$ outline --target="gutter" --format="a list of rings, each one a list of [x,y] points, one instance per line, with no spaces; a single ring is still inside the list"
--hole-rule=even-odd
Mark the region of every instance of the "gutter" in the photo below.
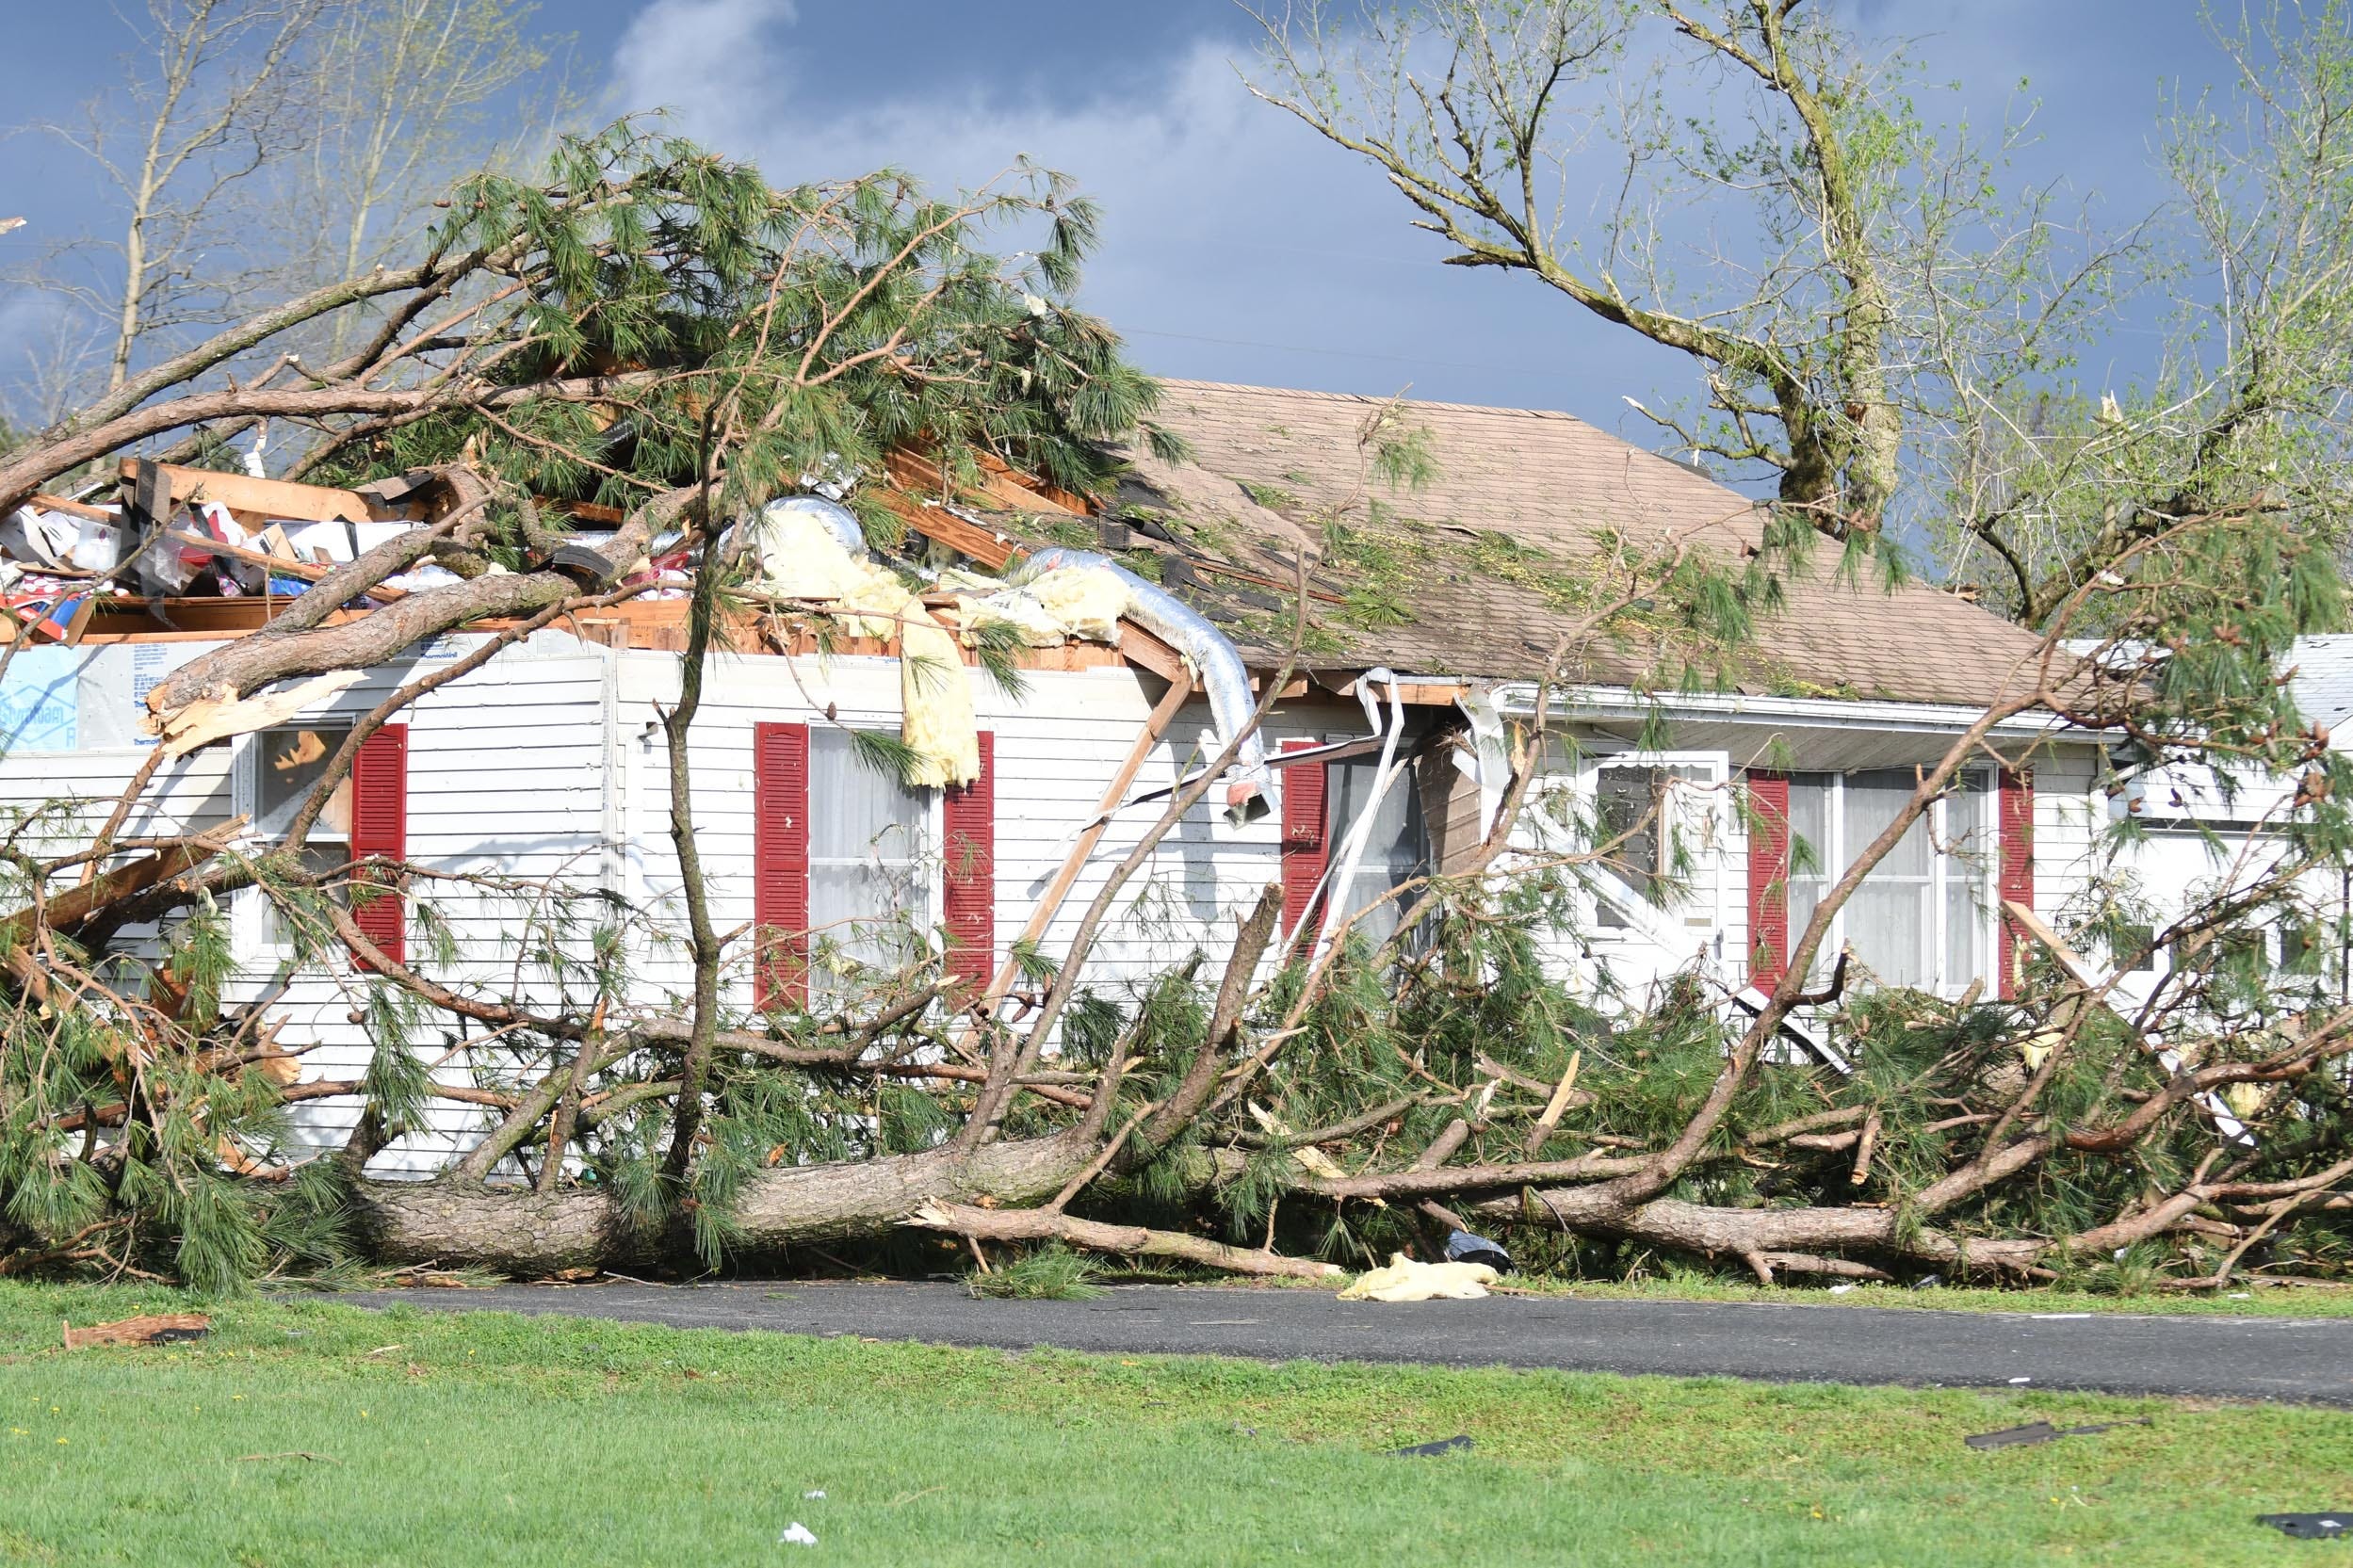
[[[1770,722],[1796,728],[1851,728],[1860,725],[1886,731],[1939,735],[1960,735],[1983,717],[1983,709],[1965,705],[1872,700],[1801,698],[1729,693],[1662,693],[1646,696],[1622,687],[1571,687],[1554,688],[1550,707],[1554,717],[1641,720],[1663,711],[1669,717]],[[1994,725],[1992,736],[2023,740],[2069,738],[2090,744],[2116,744],[2111,736],[2075,726],[2057,714],[2023,714]],[[1513,717],[1534,716],[1540,684],[1533,680],[1492,684],[1486,695],[1499,712]]]

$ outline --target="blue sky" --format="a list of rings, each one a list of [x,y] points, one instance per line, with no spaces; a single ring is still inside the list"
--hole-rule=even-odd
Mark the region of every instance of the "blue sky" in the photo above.
[[[1694,385],[1684,361],[1594,321],[1532,282],[1437,267],[1438,245],[1408,228],[1406,207],[1371,170],[1248,97],[1234,68],[1248,61],[1254,24],[1225,0],[1033,0],[1019,7],[941,0],[577,0],[546,6],[544,19],[576,35],[576,72],[605,110],[673,108],[688,130],[784,182],[897,163],[943,186],[987,177],[1020,152],[1076,176],[1107,208],[1107,241],[1082,299],[1124,332],[1144,366],[1166,375],[1568,410],[1647,444],[1651,434],[1623,399],[1672,404]],[[2162,89],[2199,89],[2224,71],[2190,0],[1845,0],[1844,12],[1867,30],[1916,40],[1938,73],[1965,84],[1959,101],[1977,123],[1999,121],[2022,81],[2041,105],[2020,173],[2063,182],[2121,221],[2164,197],[2150,160]],[[12,79],[8,120],[69,117],[117,73],[122,25],[111,6],[17,5],[10,22],[14,59],[45,63]],[[26,215],[28,227],[0,243],[0,262],[23,258],[33,242],[102,220],[71,154],[22,134],[0,143],[0,216]],[[26,302],[0,298],[0,380],[18,374],[24,349],[8,339]],[[2112,346],[2122,375],[2135,359],[2128,333]]]

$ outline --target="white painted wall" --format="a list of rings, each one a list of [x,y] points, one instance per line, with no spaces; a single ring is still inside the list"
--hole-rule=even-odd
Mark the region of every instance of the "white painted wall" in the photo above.
[[[975,675],[980,725],[995,733],[997,929],[1000,961],[1075,845],[1077,830],[1095,814],[1146,721],[1159,687],[1125,670],[1030,672],[1018,702]],[[719,928],[729,930],[753,919],[753,725],[765,721],[830,722],[896,731],[899,719],[899,665],[882,657],[732,658],[714,667],[693,736],[697,840]],[[1231,825],[1213,798],[1194,806],[1125,888],[1088,967],[1094,984],[1115,987],[1154,975],[1200,945],[1222,953],[1233,921],[1280,872],[1280,798],[1272,813],[1244,828]],[[657,709],[676,700],[677,662],[672,655],[635,652],[622,656],[618,706],[624,740],[629,895],[679,927],[677,863],[669,838],[667,759],[659,736],[642,734]],[[1064,953],[1111,873],[1161,816],[1162,800],[1119,812],[1048,928],[1041,946],[1050,956]],[[1219,750],[1206,702],[1183,706],[1128,790],[1130,797],[1169,785]],[[1360,735],[1357,714],[1326,706],[1277,711],[1266,728],[1271,751],[1287,739]],[[647,952],[644,972],[659,985],[684,990],[690,969],[682,955]],[[749,969],[738,965],[728,994],[735,1006],[750,1005]]]
[[[550,631],[409,709],[409,856],[424,872],[500,880],[500,887],[432,880],[430,897],[458,942],[457,961],[435,973],[459,988],[552,1006],[587,994],[587,976],[562,977],[533,957],[555,885],[625,900],[641,1004],[688,990],[688,962],[651,934],[682,929],[657,706],[676,700],[677,656],[590,647]],[[1160,684],[1122,669],[1030,673],[1019,701],[975,675],[980,722],[996,734],[997,957],[1020,931],[1144,725]],[[768,719],[898,728],[900,668],[888,658],[715,658],[692,746],[698,838],[721,930],[752,920],[753,725]],[[1238,829],[1211,796],[1189,814],[1125,891],[1090,967],[1090,983],[1116,992],[1144,981],[1199,946],[1222,955],[1234,921],[1280,873],[1281,806]],[[142,682],[213,644],[171,642],[99,650],[82,674],[85,750],[0,758],[0,810],[66,798],[75,819],[49,842],[73,841],[97,825],[147,753],[128,743]],[[1700,846],[1709,925],[1687,927],[1674,911],[1659,942],[1615,938],[1607,954],[1562,954],[1573,968],[1605,957],[1632,994],[1697,958],[1727,981],[1744,978],[1748,951],[1745,832],[1728,799]],[[2054,914],[2076,889],[2103,808],[2087,752],[2037,763],[2037,906]],[[310,1044],[305,1078],[358,1077],[375,1047],[360,1011],[367,982],[342,969],[298,978],[277,1006],[288,1044]],[[172,766],[129,831],[161,832],[212,826],[240,810],[248,740],[208,749]],[[1110,872],[1160,815],[1158,801],[1121,812],[1047,932],[1043,950],[1060,958]],[[445,1083],[495,1087],[511,1061],[463,1045],[482,1028],[435,1013],[413,1036]],[[379,1172],[430,1172],[478,1135],[490,1112],[443,1103],[430,1121],[381,1156]],[[1166,786],[1219,749],[1205,703],[1187,705],[1146,760],[1130,793]],[[1355,704],[1323,698],[1277,706],[1266,740],[1354,738],[1365,731]],[[305,717],[358,716],[409,678],[473,644],[455,638],[381,670]],[[276,978],[256,893],[236,909],[249,969],[230,999],[252,998]],[[298,1143],[321,1148],[340,1141],[359,1113],[353,1099],[309,1101],[295,1109]],[[741,943],[729,1000],[749,1008],[748,943]],[[576,961],[588,953],[584,931],[562,944]],[[1726,749],[1727,763],[1761,753],[1763,733],[1753,749]],[[411,921],[411,956],[425,952],[425,933]]]

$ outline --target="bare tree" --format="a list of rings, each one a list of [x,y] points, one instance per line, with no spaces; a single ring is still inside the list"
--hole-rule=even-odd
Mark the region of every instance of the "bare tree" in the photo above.
[[[246,304],[236,281],[248,269],[247,248],[224,221],[225,210],[241,186],[296,145],[309,126],[300,96],[287,91],[304,40],[323,15],[329,0],[149,0],[144,23],[137,23],[127,82],[118,94],[92,102],[83,126],[45,128],[87,155],[117,193],[122,237],[91,244],[109,261],[101,276],[87,283],[47,278],[105,323],[106,390],[121,389],[143,343],[194,325],[225,320]]]
[[[372,267],[414,258],[431,226],[432,202],[470,170],[515,168],[542,154],[573,105],[563,81],[548,73],[568,40],[533,32],[534,7],[520,0],[385,0],[333,9],[314,32],[302,69],[317,128],[308,144],[272,169],[265,221],[284,232],[278,236],[301,283],[362,275]],[[338,316],[334,331],[348,334],[351,322]],[[339,354],[346,343],[334,336],[328,351]]]
[[[1871,49],[1823,8],[1801,0],[1556,0],[1304,1],[1258,13],[1267,36],[1259,94],[1372,164],[1452,249],[1449,265],[1528,272],[1590,315],[1689,356],[1702,386],[1697,416],[1636,405],[1681,450],[1774,483],[1788,512],[1850,541],[1900,525],[1995,606],[2043,628],[2119,547],[2248,491],[2246,476],[2268,469],[2267,496],[2324,549],[2343,542],[2347,468],[2335,417],[2353,375],[2344,234],[2346,10],[2264,10],[2218,35],[2241,71],[2227,95],[2183,106],[2164,137],[2180,202],[2104,233],[2055,185],[2020,185],[2010,170],[2031,112],[1987,143],[1932,114],[1937,91],[1903,46]],[[2126,309],[2170,315],[2172,336],[2150,374],[2130,386],[2084,386],[2075,368]]]

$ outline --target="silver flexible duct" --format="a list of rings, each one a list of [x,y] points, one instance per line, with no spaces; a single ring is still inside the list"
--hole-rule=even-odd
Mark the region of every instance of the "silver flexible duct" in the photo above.
[[[1227,741],[1249,726],[1257,707],[1246,665],[1235,645],[1209,620],[1164,590],[1099,553],[1059,546],[1038,551],[1025,561],[1025,576],[1063,567],[1108,570],[1128,590],[1131,616],[1141,626],[1182,652],[1200,674],[1220,736]],[[1270,780],[1262,735],[1254,730],[1244,737],[1237,752],[1236,777],[1229,778],[1226,792],[1227,816],[1237,827],[1269,813]]]
[[[1395,757],[1406,719],[1401,688],[1392,671],[1382,666],[1363,673],[1357,683],[1358,695],[1370,725],[1379,734],[1382,725],[1372,689],[1377,684],[1388,687],[1390,716],[1372,787],[1346,833],[1338,861],[1327,866],[1323,880],[1323,911],[1313,955],[1320,958],[1342,922],[1345,894],[1365,853],[1382,802],[1403,769]]]
[[[798,494],[771,500],[761,508],[760,520],[765,523],[796,513],[810,517],[826,528],[854,558],[864,558],[868,545],[862,528],[852,512],[836,501],[815,494]]]

